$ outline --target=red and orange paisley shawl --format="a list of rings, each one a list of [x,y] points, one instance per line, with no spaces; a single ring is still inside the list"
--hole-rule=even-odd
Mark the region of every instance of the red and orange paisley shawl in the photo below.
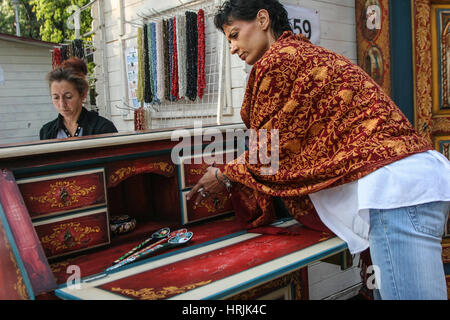
[[[270,133],[267,145],[268,151],[279,152],[278,170],[269,175],[262,175],[260,169],[269,166],[249,160],[249,151],[224,167],[224,174],[237,183],[233,191],[233,200],[237,214],[245,223],[247,228],[257,227],[271,222],[275,217],[272,201],[273,197],[280,197],[293,217],[306,226],[323,231],[327,229],[321,222],[307,195],[329,187],[333,187],[356,180],[383,166],[412,154],[432,149],[431,145],[417,133],[402,112],[369,75],[345,57],[310,43],[306,38],[287,31],[276,41],[251,70],[241,111],[242,120],[249,129],[279,130],[279,150],[270,144]],[[250,148],[265,148],[260,142],[252,144]]]

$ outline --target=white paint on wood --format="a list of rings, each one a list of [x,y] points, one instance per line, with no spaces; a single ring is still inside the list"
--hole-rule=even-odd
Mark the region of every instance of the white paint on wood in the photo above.
[[[52,60],[50,48],[29,44],[5,40],[0,40],[0,65],[3,70],[4,78],[4,83],[0,88],[0,144],[7,144],[19,142],[31,141],[39,139],[39,131],[42,125],[54,119],[57,114],[52,104],[47,83],[45,79],[46,75],[52,69]]]

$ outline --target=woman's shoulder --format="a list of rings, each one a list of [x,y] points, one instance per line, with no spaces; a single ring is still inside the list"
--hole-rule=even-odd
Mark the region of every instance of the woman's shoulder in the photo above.
[[[88,121],[87,122],[93,127],[92,129],[95,133],[93,134],[106,133],[113,133],[118,131],[112,121],[98,114],[98,112],[94,111],[87,111],[86,109],[86,117]]]
[[[58,122],[58,118],[55,119],[46,123],[41,127],[40,132],[40,138],[41,140],[46,139],[50,139],[54,138],[55,132],[57,132]]]

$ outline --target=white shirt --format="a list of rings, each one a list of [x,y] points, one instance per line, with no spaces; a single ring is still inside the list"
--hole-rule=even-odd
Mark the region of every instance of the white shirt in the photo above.
[[[369,209],[390,209],[421,204],[436,201],[450,201],[450,162],[439,152],[433,150],[412,155],[383,167],[356,181],[332,188],[323,190],[309,195],[322,222],[339,237],[346,242],[351,253],[355,254],[365,250],[369,247],[368,237],[370,225]]]

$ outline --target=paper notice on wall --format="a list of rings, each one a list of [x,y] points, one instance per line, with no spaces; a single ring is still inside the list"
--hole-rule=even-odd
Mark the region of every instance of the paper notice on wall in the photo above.
[[[126,62],[126,67],[128,87],[129,98],[131,102],[131,106],[135,108],[139,108],[140,104],[137,98],[136,92],[137,88],[138,76],[138,53],[136,47],[128,47],[125,52]]]
[[[288,17],[292,27],[295,34],[303,34],[314,44],[320,44],[320,17],[318,11],[301,7],[288,5],[284,5],[288,13]]]
[[[0,66],[0,86],[4,85],[5,81],[4,76],[3,68]]]

